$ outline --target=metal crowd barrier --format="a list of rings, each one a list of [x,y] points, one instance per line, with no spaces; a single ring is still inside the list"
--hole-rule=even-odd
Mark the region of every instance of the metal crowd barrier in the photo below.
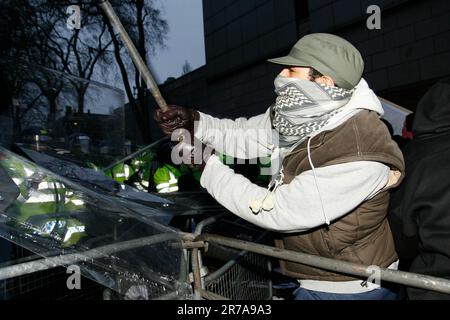
[[[366,278],[373,277],[375,269],[380,280],[443,293],[450,294],[450,280],[431,276],[370,266],[360,265],[338,260],[281,249],[266,245],[251,241],[242,240],[235,236],[226,236],[202,232],[215,225],[224,226],[221,216],[217,216],[203,221],[199,223],[194,233],[179,233],[183,247],[190,253],[191,267],[191,276],[185,281],[193,283],[194,299],[247,299],[251,300],[270,299],[272,292],[270,274],[271,269],[269,257],[303,264],[327,270]],[[0,268],[0,280],[71,264],[77,261],[88,259],[113,252],[169,240],[175,234],[165,234],[132,241],[113,246],[106,246],[101,250],[95,249],[85,253],[69,254],[26,262]],[[208,261],[209,253],[218,249],[223,258],[223,264],[218,266],[213,271]],[[170,299],[175,297],[169,296],[160,299]]]

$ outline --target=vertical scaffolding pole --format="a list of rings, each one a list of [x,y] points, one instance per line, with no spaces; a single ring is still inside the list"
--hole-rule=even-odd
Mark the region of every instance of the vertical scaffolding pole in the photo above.
[[[155,99],[159,107],[163,112],[167,111],[167,104],[162,96],[160,91],[153,77],[133,43],[131,39],[124,28],[113,8],[108,0],[104,0],[100,2],[100,7],[102,8],[113,27],[118,31],[120,37],[127,48],[132,59],[134,63],[139,71],[141,76],[146,83],[147,87]]]

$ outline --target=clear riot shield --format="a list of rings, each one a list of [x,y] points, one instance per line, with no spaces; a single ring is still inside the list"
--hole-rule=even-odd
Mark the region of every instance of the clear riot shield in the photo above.
[[[136,213],[136,204],[127,207],[126,200],[106,196],[84,187],[57,175],[0,147],[0,173],[2,178],[0,182],[0,236],[44,257],[55,257],[61,254],[61,264],[78,266],[85,276],[131,299],[154,299],[168,296],[172,299],[185,299],[190,297],[191,287],[185,283],[186,275],[186,263],[181,244],[181,238],[177,231],[158,222],[167,218],[164,214],[154,211],[152,215],[143,216]]]
[[[9,97],[4,100],[7,112],[0,111],[0,118],[3,130],[0,142],[6,149],[0,148],[0,195],[0,236],[43,257],[55,257],[62,254],[61,265],[79,265],[84,275],[127,298],[190,298],[191,288],[185,283],[187,268],[177,227],[190,230],[195,224],[190,217],[197,216],[201,219],[206,214],[224,210],[218,204],[213,202],[202,192],[203,197],[193,193],[162,196],[137,190],[134,186],[118,182],[101,170],[121,161],[130,151],[130,143],[125,137],[124,113],[126,113],[123,92],[112,87],[78,78],[45,68],[11,60],[0,60],[2,82],[9,90]],[[128,161],[142,160],[141,155]]]

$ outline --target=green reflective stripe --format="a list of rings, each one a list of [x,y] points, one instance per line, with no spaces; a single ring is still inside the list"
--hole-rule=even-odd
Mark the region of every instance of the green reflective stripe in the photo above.
[[[24,179],[20,178],[13,177],[12,179],[14,183],[18,186],[24,182]]]
[[[165,186],[160,186],[160,188],[157,188],[157,192],[172,192],[180,190],[178,189],[180,188],[176,185],[172,186],[171,185],[167,186],[167,185]]]
[[[50,214],[59,211],[77,211],[84,207],[84,202],[81,198],[77,196],[71,191],[69,192],[65,189],[43,189],[39,190],[30,190],[27,197],[23,197],[18,205],[20,213],[27,217],[40,214]]]
[[[176,184],[178,183],[178,179],[175,176],[171,171],[169,171],[169,175],[170,179],[169,180],[169,184]]]
[[[169,165],[165,165],[162,167],[157,169],[154,175],[154,181],[156,185],[157,185],[164,182],[169,182],[172,178],[172,181],[177,180],[181,175],[181,173],[175,168]]]
[[[164,164],[164,168],[165,166],[169,171],[173,173],[177,179],[181,176],[181,175],[180,171],[176,168],[168,164]]]
[[[45,194],[43,193],[39,194],[33,193],[32,192],[26,201],[26,203],[36,203],[55,202],[56,200],[56,195],[54,194]]]
[[[32,176],[35,172],[31,169],[28,168],[24,166],[23,168],[24,172],[24,174],[27,178],[28,177]]]
[[[79,199],[66,199],[66,204],[70,202],[71,203],[75,205],[76,206],[82,206],[86,203],[83,200]]]
[[[168,167],[164,166],[164,167],[157,170],[158,175],[157,178],[161,178],[160,179],[164,178],[165,179],[163,182],[156,184],[156,188],[158,192],[163,193],[174,192],[179,190],[178,185],[178,180],[175,175],[172,171],[168,169]],[[156,173],[155,172],[155,176],[156,178]]]
[[[157,169],[154,175],[154,181],[155,185],[160,185],[158,184],[167,182],[170,178],[169,174],[169,170],[165,167],[163,167]]]
[[[134,171],[132,167],[126,164],[122,163],[121,163],[112,168],[111,171],[107,171],[110,173],[114,180],[120,183],[124,183],[127,180],[133,175]]]
[[[156,184],[156,189],[158,190],[170,187],[170,184],[168,183],[162,183],[157,185]]]
[[[71,237],[78,233],[84,233],[85,231],[85,226],[70,226],[66,232],[63,242],[68,243]]]
[[[179,190],[178,186],[174,186],[176,187],[172,187],[164,188],[158,191],[160,193],[164,193],[175,192]]]
[[[135,165],[134,169],[137,170],[141,167],[140,166],[144,164],[144,162],[139,160],[135,160],[133,163],[134,167]]]
[[[175,168],[169,165],[164,165],[163,167],[158,169],[155,173],[154,178],[155,185],[158,192],[163,193],[178,191],[178,181],[177,174],[180,175],[180,172]]]
[[[134,157],[131,161],[132,166],[131,169],[135,172],[139,171],[139,170],[148,168],[156,155],[152,152],[150,151],[146,151],[141,154],[135,158]]]
[[[55,188],[59,190],[60,191],[64,189],[65,189],[64,185],[58,182],[48,181],[41,181],[38,186],[38,190],[54,189]]]

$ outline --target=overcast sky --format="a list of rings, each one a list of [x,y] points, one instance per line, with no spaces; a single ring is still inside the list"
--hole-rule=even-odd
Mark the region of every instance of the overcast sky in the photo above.
[[[203,27],[203,19],[202,0],[154,0],[154,4],[162,11],[162,18],[166,19],[169,26],[169,30],[166,42],[166,49],[157,49],[155,56],[148,56],[148,66],[158,84],[162,83],[169,77],[179,78],[182,73],[182,67],[187,59],[193,71],[205,64],[204,32]],[[98,71],[94,74],[93,79],[102,83],[115,87],[124,91],[125,104],[129,100],[125,93],[122,78],[116,62],[105,72]],[[126,49],[123,54],[128,54]]]
[[[158,83],[164,82],[168,77],[179,77],[182,72],[182,67],[187,59],[193,70],[195,70],[205,64],[205,58],[203,20],[202,0],[159,0],[154,3],[160,6],[163,12],[163,17],[167,20],[169,27],[168,39],[166,43],[167,49],[157,51],[156,56],[151,58],[149,62],[150,68],[153,73]]]

